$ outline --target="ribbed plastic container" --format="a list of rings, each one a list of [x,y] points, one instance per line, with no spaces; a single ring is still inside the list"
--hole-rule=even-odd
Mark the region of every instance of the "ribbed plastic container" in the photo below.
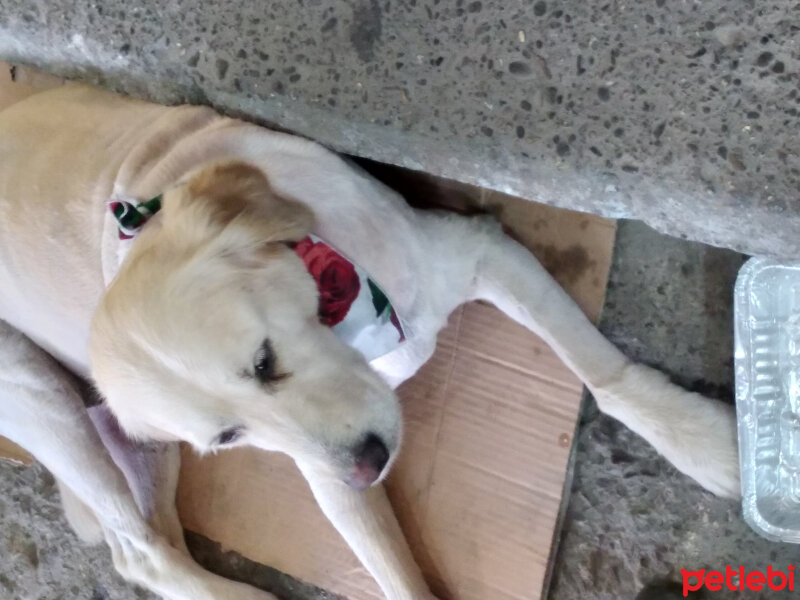
[[[744,514],[746,521],[758,532],[771,540],[800,543],[800,263],[781,263],[767,259],[753,258],[742,267],[735,286],[735,351],[736,397]]]

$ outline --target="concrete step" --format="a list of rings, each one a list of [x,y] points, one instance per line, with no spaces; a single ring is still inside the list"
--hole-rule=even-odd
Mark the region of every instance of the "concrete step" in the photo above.
[[[414,169],[551,204],[610,216],[639,218],[666,233],[758,254],[793,256],[800,250],[800,143],[798,135],[800,32],[788,0],[680,3],[657,0],[626,2],[460,0],[456,2],[355,0],[200,1],[192,0],[76,3],[66,0],[24,2],[0,0],[0,58],[38,65],[54,73],[87,80],[159,102],[197,102],[306,135],[340,151]]]

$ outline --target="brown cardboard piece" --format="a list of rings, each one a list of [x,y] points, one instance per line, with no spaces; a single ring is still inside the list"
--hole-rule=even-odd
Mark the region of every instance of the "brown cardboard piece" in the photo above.
[[[31,68],[12,65],[0,61],[0,110],[36,92],[63,85],[65,80]]]
[[[34,459],[29,453],[13,442],[5,438],[0,436],[0,459],[10,462],[17,465],[28,465],[32,463]]]
[[[475,600],[530,600],[540,597],[549,558],[583,386],[542,341],[488,305],[473,303],[457,309],[439,338],[436,354],[399,392],[406,422],[405,446],[387,484],[390,497],[413,550],[433,588],[442,599]],[[184,526],[250,558],[354,600],[382,599],[376,585],[319,510],[304,480],[287,457],[243,448],[201,458],[184,447],[178,502]],[[451,182],[422,183],[438,204],[461,209],[485,208],[497,214],[512,235],[534,252],[594,321],[602,306],[615,232],[615,223],[589,215],[556,209]],[[36,87],[59,85],[61,81],[26,68],[18,68],[12,84],[7,65],[0,64],[0,107]],[[0,438],[0,455],[20,461],[30,460],[26,452]]]

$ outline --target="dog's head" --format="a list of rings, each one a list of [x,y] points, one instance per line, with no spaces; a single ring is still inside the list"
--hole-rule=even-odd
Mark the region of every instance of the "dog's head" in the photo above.
[[[275,194],[261,170],[239,162],[209,166],[163,196],[163,209],[143,230],[97,309],[92,329],[91,357],[94,380],[123,427],[132,437],[187,441],[201,451],[246,444],[287,453],[294,459],[328,469],[355,487],[367,487],[385,473],[399,446],[401,423],[396,396],[357,352],[341,342],[328,327],[319,322],[317,286],[289,244],[307,236],[314,216],[305,205]]]

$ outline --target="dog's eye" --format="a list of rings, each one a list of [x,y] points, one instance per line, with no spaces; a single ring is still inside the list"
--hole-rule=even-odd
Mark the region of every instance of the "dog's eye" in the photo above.
[[[273,381],[277,378],[275,371],[275,359],[269,339],[264,341],[254,357],[254,372],[257,379],[263,383],[267,383]]]
[[[271,384],[287,378],[292,374],[288,373],[277,373],[277,361],[272,349],[270,341],[266,338],[262,343],[255,355],[253,363],[253,375],[257,380],[263,384]],[[250,375],[245,372],[245,376]]]
[[[225,430],[216,437],[215,444],[218,445],[225,445],[230,444],[239,439],[243,433],[244,428],[240,426],[236,426]]]

